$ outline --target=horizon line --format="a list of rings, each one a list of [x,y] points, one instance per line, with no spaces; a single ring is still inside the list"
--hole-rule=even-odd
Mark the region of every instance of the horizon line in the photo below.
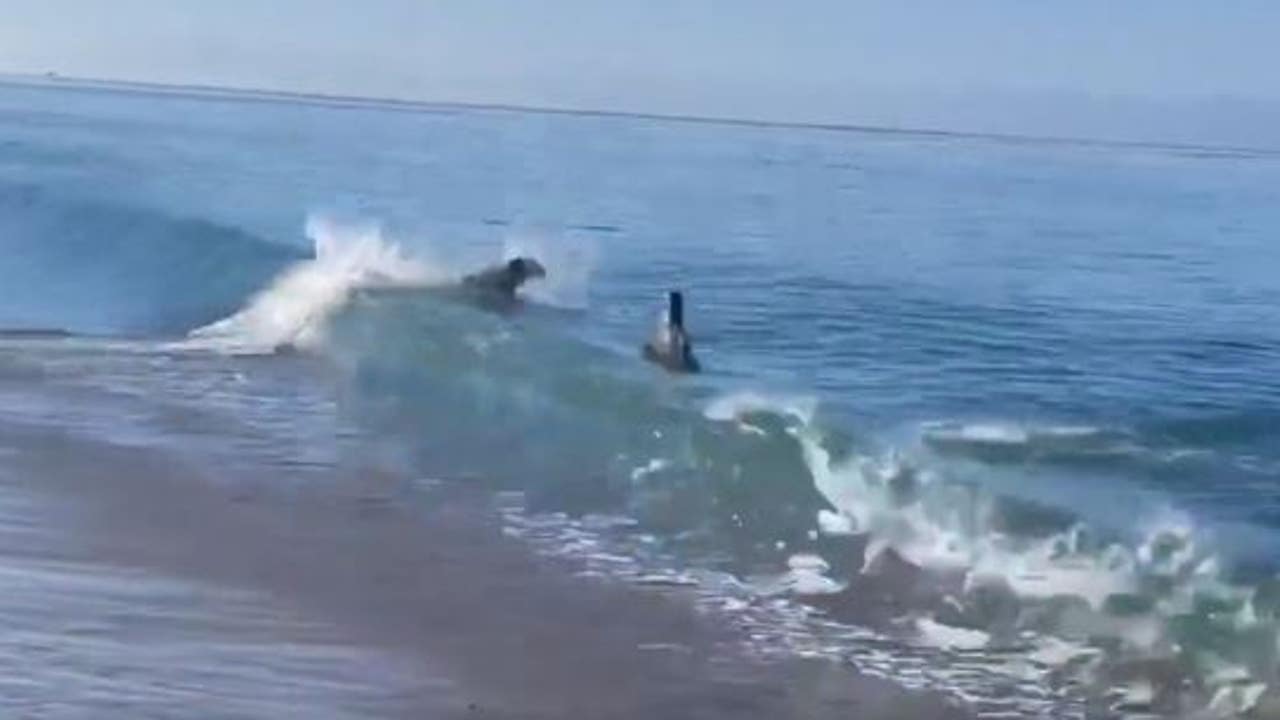
[[[843,122],[793,121],[682,113],[669,113],[496,102],[416,99],[191,83],[170,83],[119,78],[99,78],[48,73],[0,73],[0,85],[85,92],[111,92],[205,100],[235,100],[348,108],[380,109],[404,112],[465,111],[649,120],[665,122],[779,129],[803,129],[836,132],[986,140],[998,142],[1052,144],[1143,149],[1280,155],[1280,147],[1096,138],[1087,137],[953,130],[929,127],[910,127]]]

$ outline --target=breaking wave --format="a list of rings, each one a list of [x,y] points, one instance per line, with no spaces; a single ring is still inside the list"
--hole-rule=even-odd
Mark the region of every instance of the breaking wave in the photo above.
[[[442,284],[448,280],[447,274],[422,260],[411,258],[397,245],[386,240],[378,226],[343,226],[316,216],[308,221],[307,234],[314,242],[314,258],[293,265],[257,294],[239,312],[190,332],[188,345],[244,354],[270,353],[284,348],[311,349],[317,347],[329,318],[347,303],[355,291],[363,289],[419,288]]]
[[[818,398],[722,387],[714,378],[655,384],[651,369],[574,338],[556,313],[497,314],[439,290],[456,282],[459,273],[390,241],[376,225],[342,225],[317,216],[308,221],[311,255],[217,224],[168,218],[143,210],[52,200],[36,188],[0,191],[0,220],[20,231],[7,237],[44,238],[25,253],[34,284],[0,290],[17,303],[44,281],[56,292],[79,293],[54,313],[15,312],[14,329],[189,331],[177,348],[235,354],[302,350],[327,357],[350,388],[343,411],[395,446],[405,464],[436,476],[470,478],[526,494],[531,512],[619,513],[692,564],[731,572],[766,597],[785,596],[821,609],[835,619],[911,643],[957,651],[1021,651],[1059,682],[1111,707],[1150,711],[1236,713],[1277,703],[1273,679],[1280,670],[1280,583],[1268,577],[1239,580],[1209,530],[1175,509],[1152,507],[1126,529],[1096,525],[1072,508],[1008,497],[957,466],[1015,470],[1160,467],[1217,430],[1245,437],[1266,431],[1267,419],[1245,418],[1226,426],[1102,427],[951,420],[922,424],[916,445],[867,437],[827,417]],[[590,248],[558,257],[543,244],[526,239],[508,242],[507,253],[532,252],[549,261],[552,283],[533,294],[537,303],[585,308],[595,256]]]
[[[770,412],[789,419],[786,432],[796,439],[814,485],[829,504],[815,515],[815,528],[829,540],[812,543],[819,556],[801,565],[827,573],[837,564],[846,570],[825,584],[811,579],[794,590],[839,617],[909,639],[955,650],[1021,649],[1053,670],[1059,683],[1083,685],[1097,698],[1110,698],[1113,710],[1234,715],[1274,701],[1280,621],[1280,587],[1273,579],[1247,585],[1230,579],[1210,533],[1186,516],[1166,508],[1146,513],[1129,533],[1092,527],[1065,511],[1041,508],[991,494],[980,486],[950,481],[945,465],[932,465],[929,454],[913,456],[895,449],[881,455],[833,452],[819,423],[784,402]],[[1088,428],[1021,428],[1009,425],[955,426],[941,432],[934,424],[925,429],[926,442],[974,444],[985,449],[1042,445],[1091,453],[1113,442],[1108,433]],[[739,413],[725,415],[722,400],[712,404],[707,417],[741,424],[762,411],[761,403],[741,405]]]

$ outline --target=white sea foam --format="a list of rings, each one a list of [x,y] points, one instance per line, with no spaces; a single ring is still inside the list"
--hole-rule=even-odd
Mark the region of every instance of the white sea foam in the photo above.
[[[1080,439],[1094,437],[1104,434],[1104,429],[1085,425],[1074,425],[1030,424],[1000,421],[960,423],[946,421],[928,422],[923,427],[926,438],[937,440],[967,441],[977,443],[992,443],[1021,444],[1037,439]]]
[[[926,438],[934,440],[966,441],[980,443],[1018,444],[1027,442],[1031,435],[1025,427],[1009,423],[974,423],[958,425],[936,424],[926,426]]]
[[[937,421],[924,424],[921,428],[923,442],[934,449],[948,453],[988,455],[992,453],[1007,454],[1015,458],[1029,454],[1046,453],[1057,455],[1091,457],[1140,453],[1138,449],[1120,433],[1103,428],[1085,425],[1065,425],[1003,421],[967,422]]]
[[[419,258],[411,258],[396,244],[387,240],[379,227],[342,225],[320,217],[312,217],[307,224],[307,234],[315,244],[315,258],[291,266],[233,315],[193,331],[185,344],[236,354],[272,353],[282,348],[310,348],[322,341],[327,320],[348,301],[354,291],[361,288],[430,286],[448,282],[449,274]]]
[[[990,643],[991,637],[987,632],[945,625],[927,618],[921,618],[916,621],[916,629],[920,640],[924,644],[936,647],[951,649],[977,649],[985,647]]]
[[[670,461],[660,458],[652,458],[646,465],[638,467],[632,470],[631,475],[631,481],[637,482],[654,473],[660,472],[670,466]]]
[[[822,534],[830,536],[846,535],[850,535],[854,533],[853,521],[843,514],[824,509],[818,511],[817,518],[817,523]]]
[[[724,422],[740,421],[744,415],[759,412],[771,412],[791,417],[807,425],[812,421],[818,402],[812,397],[763,394],[752,391],[742,391],[716,397],[704,410],[704,415],[707,419]]]
[[[890,554],[940,578],[961,575],[961,595],[949,608],[964,622],[956,626],[922,606],[912,617],[917,642],[956,649],[990,648],[995,634],[1040,648],[1032,659],[1038,664],[1073,668],[1070,672],[1092,674],[1133,662],[1196,657],[1196,667],[1206,670],[1205,648],[1188,645],[1186,622],[1202,623],[1225,644],[1235,637],[1278,637],[1270,615],[1255,608],[1252,590],[1230,585],[1222,576],[1205,531],[1182,514],[1159,508],[1146,509],[1136,518],[1128,537],[1105,542],[1083,523],[1041,536],[1012,534],[999,520],[1007,510],[979,484],[952,483],[933,455],[905,456],[894,450],[880,456],[854,454],[837,460],[827,448],[812,402],[755,393],[739,393],[715,399],[703,413],[711,420],[742,423],[744,416],[764,411],[793,419],[788,428],[799,444],[816,489],[833,507],[819,512],[815,522],[823,534],[862,534],[867,538],[863,571],[874,572]],[[1275,662],[1262,646],[1242,642],[1214,649],[1225,654],[1218,669],[1198,677],[1207,693],[1200,701],[1214,713],[1255,706],[1266,692],[1265,681],[1274,674]],[[1087,427],[981,424],[933,428],[934,437],[990,445],[1048,442],[1073,447],[1080,443],[1110,442],[1107,431]],[[794,595],[799,575],[824,580],[819,591],[839,585],[799,556],[781,582]],[[1148,685],[1167,682],[1156,672],[1131,683],[1128,701],[1142,705]],[[1013,614],[1002,615],[1015,626],[983,625],[985,613],[1011,602]],[[1106,638],[1111,651],[1076,644],[1082,638]],[[1028,617],[1043,617],[1032,629],[1019,625]]]

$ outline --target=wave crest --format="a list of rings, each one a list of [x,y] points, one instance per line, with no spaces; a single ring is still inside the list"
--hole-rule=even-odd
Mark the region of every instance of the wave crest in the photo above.
[[[1221,567],[1211,535],[1180,512],[1155,507],[1125,535],[1110,534],[1069,515],[993,494],[979,484],[957,482],[948,469],[946,457],[891,448],[884,452],[833,452],[833,438],[818,424],[814,404],[746,392],[717,398],[703,413],[707,419],[746,431],[774,415],[797,442],[813,486],[828,505],[812,518],[817,538],[806,547],[820,558],[805,561],[806,584],[788,584],[797,568],[775,581],[789,594],[827,609],[833,618],[869,626],[916,643],[955,651],[976,649],[1027,657],[1056,677],[1097,697],[1124,691],[1129,704],[1157,712],[1205,709],[1214,717],[1246,712],[1277,692],[1272,681],[1280,667],[1280,615],[1274,585],[1251,586],[1232,580]],[[948,442],[960,447],[1051,445],[1090,452],[1113,441],[1110,434],[1090,427],[930,426],[925,448]]]
[[[387,240],[378,225],[343,225],[322,217],[311,217],[307,224],[307,235],[314,241],[314,258],[297,263],[283,272],[264,290],[253,296],[244,307],[232,315],[192,331],[186,345],[239,354],[273,353],[282,348],[312,348],[323,340],[325,327],[330,317],[347,303],[355,290],[370,288],[429,287],[447,282],[449,276],[438,267],[407,255],[398,244]]]

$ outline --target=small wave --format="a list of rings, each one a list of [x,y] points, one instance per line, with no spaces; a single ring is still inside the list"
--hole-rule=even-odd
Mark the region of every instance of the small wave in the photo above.
[[[1064,425],[1035,425],[1006,422],[980,422],[976,423],[934,422],[923,426],[923,439],[926,445],[939,452],[967,456],[991,462],[1009,461],[1020,462],[1031,459],[1052,460],[1088,459],[1129,454],[1135,449],[1125,434],[1099,427]]]
[[[614,234],[622,232],[622,228],[616,225],[600,223],[598,224],[582,224],[569,226],[572,229],[603,234]]]
[[[716,422],[780,427],[797,441],[814,488],[828,505],[814,513],[809,551],[792,557],[785,574],[754,583],[759,592],[784,594],[825,609],[833,619],[864,625],[906,641],[951,652],[1007,653],[1019,648],[1061,680],[1097,697],[1139,686],[1148,709],[1201,708],[1239,712],[1260,703],[1280,665],[1274,650],[1280,638],[1280,592],[1234,583],[1222,568],[1209,533],[1182,514],[1162,508],[1136,514],[1130,533],[1114,533],[1094,528],[1069,513],[994,495],[978,484],[956,482],[936,444],[949,443],[969,454],[975,448],[1091,453],[1127,442],[1126,434],[1093,427],[999,423],[930,425],[926,453],[898,448],[833,451],[831,434],[818,423],[816,403],[758,393],[740,393],[715,399],[703,414]]]
[[[962,445],[987,446],[1033,445],[1037,443],[1070,443],[1081,446],[1109,441],[1116,437],[1116,433],[1089,425],[1033,425],[1014,423],[949,423],[945,421],[924,424],[924,438],[938,446],[949,445]]]
[[[817,400],[811,397],[762,394],[754,391],[741,391],[716,397],[705,409],[703,415],[709,420],[725,422],[734,421],[742,421],[750,415],[758,413],[774,413],[792,418],[804,424],[812,423],[817,406]]]
[[[1236,713],[1253,706],[1277,671],[1276,643],[1280,636],[1273,594],[1228,582],[1206,532],[1182,515],[1165,509],[1138,523],[1131,538],[1108,536],[1078,521],[1055,533],[1025,535],[1010,531],[1000,502],[977,487],[960,487],[920,459],[858,456],[836,461],[826,449],[822,431],[811,424],[792,428],[800,442],[816,488],[834,507],[817,517],[819,527],[866,538],[860,577],[919,572],[935,578],[930,600],[899,598],[919,641],[953,650],[1031,644],[1042,662],[1056,657],[1075,680],[1098,690],[1138,683],[1151,688],[1149,706],[1227,708]],[[948,440],[986,445],[1101,442],[1110,434],[1091,428],[1035,428],[985,425],[949,428]],[[869,581],[854,579],[847,593],[867,593]]]

